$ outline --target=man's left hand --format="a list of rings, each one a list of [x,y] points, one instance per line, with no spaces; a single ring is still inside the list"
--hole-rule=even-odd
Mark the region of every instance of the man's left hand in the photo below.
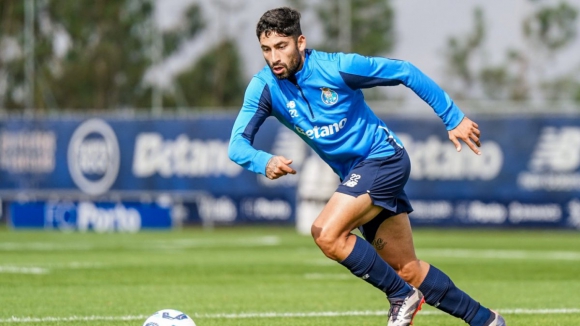
[[[478,128],[478,124],[472,121],[469,118],[465,117],[463,119],[457,127],[449,131],[448,130],[449,139],[455,146],[458,152],[460,152],[462,147],[459,139],[466,143],[472,151],[478,155],[481,155],[481,151],[477,148],[481,146],[480,139],[481,132]]]

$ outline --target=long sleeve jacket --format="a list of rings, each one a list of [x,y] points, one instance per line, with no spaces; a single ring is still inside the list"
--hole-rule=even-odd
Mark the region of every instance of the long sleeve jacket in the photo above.
[[[414,91],[419,97],[429,104],[441,119],[448,130],[454,129],[465,116],[445,92],[434,82],[409,62],[378,57],[367,57],[356,54],[328,53],[307,49],[303,66],[295,75],[287,79],[278,80],[267,65],[255,75],[248,85],[242,107],[234,124],[229,145],[229,156],[236,163],[253,172],[264,174],[267,163],[273,154],[258,150],[252,147],[255,135],[266,118],[273,116],[299,136],[343,179],[356,164],[365,159],[391,156],[395,151],[394,146],[404,146],[382,120],[375,115],[365,101],[361,89],[379,86],[392,86],[402,84]]]

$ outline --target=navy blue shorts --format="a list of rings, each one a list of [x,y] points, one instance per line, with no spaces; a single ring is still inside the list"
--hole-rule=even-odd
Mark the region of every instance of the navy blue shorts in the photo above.
[[[368,242],[372,242],[381,223],[389,217],[405,212],[409,213],[413,211],[411,204],[404,190],[404,187],[409,177],[411,168],[409,156],[404,148],[397,148],[396,154],[388,157],[368,159],[361,162],[352,169],[346,179],[341,182],[337,189],[338,192],[357,197],[365,193],[369,194],[374,205],[384,208],[374,219],[358,228]]]

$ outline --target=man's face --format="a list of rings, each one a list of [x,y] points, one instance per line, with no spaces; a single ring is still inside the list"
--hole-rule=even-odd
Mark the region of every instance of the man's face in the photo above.
[[[279,79],[285,79],[294,74],[302,68],[304,51],[306,44],[304,35],[299,36],[296,41],[293,37],[282,36],[272,31],[267,37],[265,32],[260,37],[260,43],[263,55],[268,65],[274,74]]]

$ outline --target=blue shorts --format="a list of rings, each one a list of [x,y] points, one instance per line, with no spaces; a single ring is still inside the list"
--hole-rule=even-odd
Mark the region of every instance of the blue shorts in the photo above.
[[[361,162],[354,167],[350,172],[347,178],[341,182],[337,189],[338,192],[357,197],[365,193],[369,194],[374,205],[384,208],[374,219],[358,228],[368,242],[372,242],[381,223],[385,220],[390,217],[404,212],[409,213],[413,211],[411,204],[404,190],[404,187],[409,177],[411,168],[409,156],[404,148],[397,148],[396,154],[388,157],[368,159]]]

